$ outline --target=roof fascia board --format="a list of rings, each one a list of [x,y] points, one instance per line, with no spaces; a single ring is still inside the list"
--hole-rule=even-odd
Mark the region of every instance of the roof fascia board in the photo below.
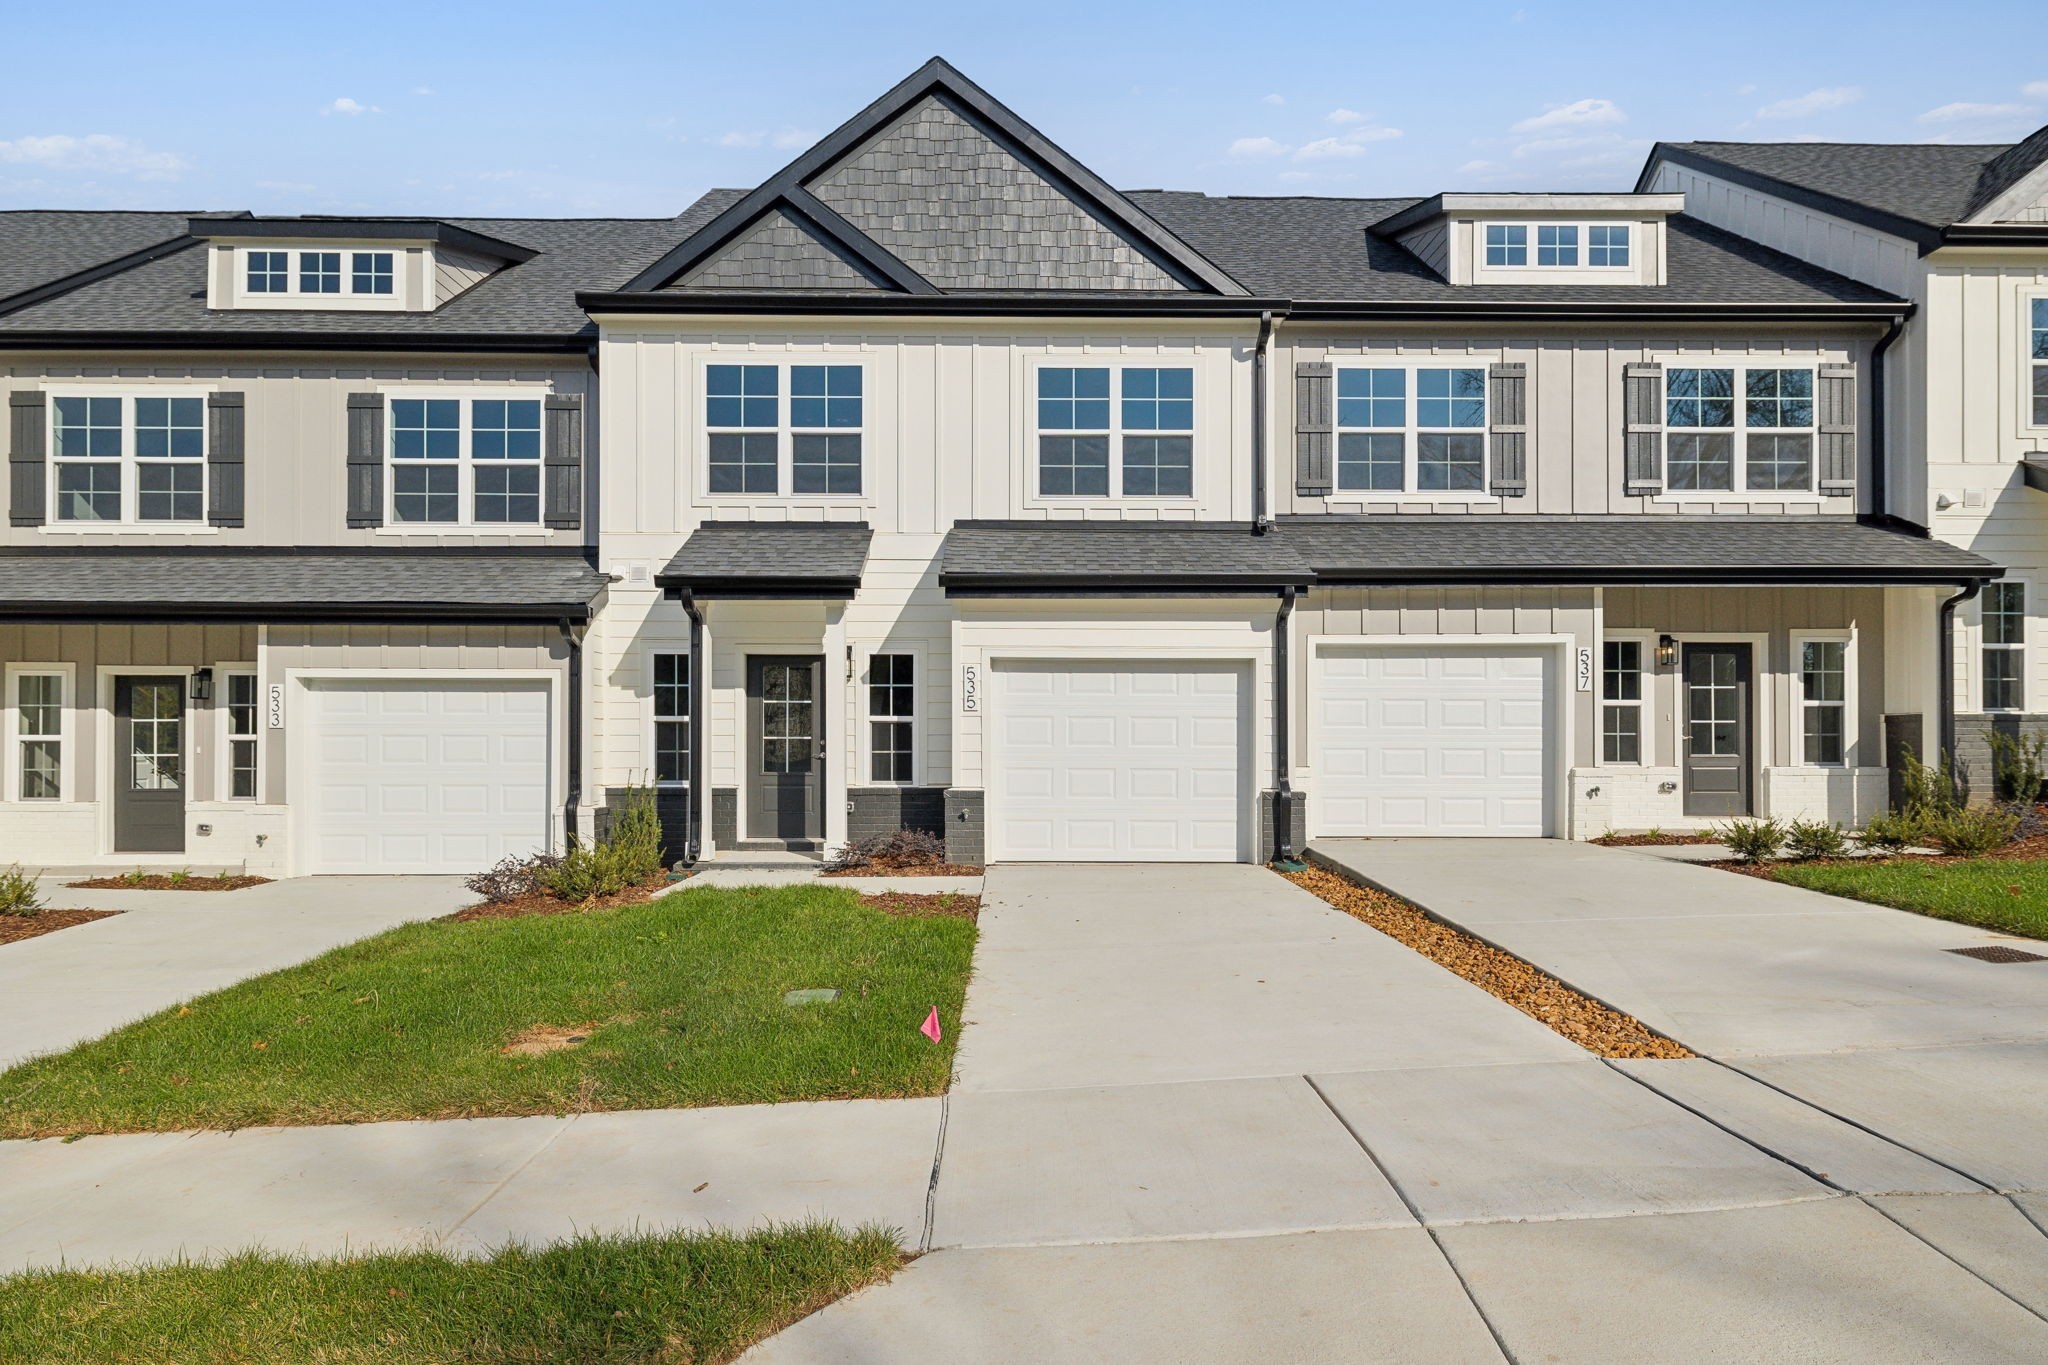
[[[1630,194],[1549,192],[1523,193],[1440,192],[1370,226],[1370,232],[1390,238],[1437,218],[1471,214],[1517,214],[1634,213],[1661,215],[1682,212],[1685,206],[1683,194],[1644,191],[1640,187]]]
[[[830,578],[732,578],[705,576],[656,574],[654,584],[670,597],[688,596],[699,601],[724,600],[815,600],[850,601],[859,591],[860,579]]]
[[[224,332],[10,331],[0,327],[0,350],[189,351],[387,351],[397,353],[556,353],[585,354],[596,338],[593,332],[522,335],[462,335],[283,332],[228,333]]]
[[[1113,296],[943,294],[912,296],[885,293],[824,295],[783,293],[646,292],[578,293],[577,304],[600,320],[609,315],[648,314],[695,315],[797,315],[833,318],[862,314],[1072,318],[1121,317],[1257,318],[1262,311],[1285,312],[1290,305],[1283,300],[1142,291]]]
[[[1923,253],[1940,242],[1943,233],[1935,227],[1748,169],[1731,165],[1705,155],[1659,142],[1653,146],[1636,186],[1641,192],[1652,179],[1660,160],[1690,167],[1743,186],[1899,237],[1916,245]]]
[[[199,245],[198,239],[189,234],[160,242],[0,299],[0,315],[11,313],[60,296],[112,276]]]
[[[454,623],[483,620],[505,623],[552,624],[562,620],[587,621],[593,616],[589,601],[557,604],[389,603],[380,604],[328,603],[247,604],[121,601],[53,604],[45,600],[0,601],[0,620],[28,624],[87,624],[120,621],[144,621],[174,623],[255,622],[275,624],[417,622]]]
[[[352,239],[403,242],[429,242],[495,255],[509,261],[522,262],[539,254],[531,249],[439,220],[374,220],[285,218],[279,219],[245,218],[237,219],[193,218],[188,229],[190,236],[206,240],[281,239],[320,241]]]
[[[1655,301],[1640,302],[1516,301],[1457,300],[1381,303],[1334,300],[1297,300],[1287,306],[1290,319],[1365,320],[1528,319],[1543,318],[1608,321],[1853,321],[1892,322],[1912,316],[1918,306],[1909,301],[1884,302],[1730,303]]]
[[[2010,223],[1971,223],[1952,226],[1943,233],[1942,240],[1936,249],[1959,247],[2048,247],[2048,222],[2038,223],[2014,222]]]

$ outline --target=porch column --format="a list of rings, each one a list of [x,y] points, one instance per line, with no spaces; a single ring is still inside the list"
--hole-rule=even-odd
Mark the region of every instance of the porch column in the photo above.
[[[848,679],[848,649],[844,601],[827,601],[825,610],[822,714],[826,717],[824,841],[829,851],[847,843],[848,822],[847,813],[850,768],[857,762],[860,747],[851,706]]]

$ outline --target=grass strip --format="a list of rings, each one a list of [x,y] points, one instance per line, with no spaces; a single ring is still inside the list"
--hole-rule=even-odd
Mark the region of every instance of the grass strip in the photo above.
[[[1768,871],[1769,879],[1818,891],[1996,931],[2048,940],[2048,862],[2033,860],[1900,858],[1773,864]]]
[[[374,1362],[661,1362],[696,1365],[730,1360],[753,1343],[851,1291],[888,1279],[903,1261],[893,1236],[876,1228],[846,1234],[827,1224],[808,1224],[737,1235],[718,1233],[586,1237],[536,1250],[512,1246],[484,1259],[461,1260],[426,1251],[305,1260],[249,1252],[211,1264],[167,1264],[120,1270],[34,1272],[0,1280],[0,1360],[27,1365],[197,1364],[370,1365]]]

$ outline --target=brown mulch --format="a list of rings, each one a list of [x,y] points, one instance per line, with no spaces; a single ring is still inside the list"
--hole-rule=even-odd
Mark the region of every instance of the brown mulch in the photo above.
[[[116,911],[85,909],[47,909],[28,916],[0,915],[0,945],[24,940],[66,928],[114,916],[122,912]]]
[[[1618,834],[1606,835],[1587,841],[1593,844],[1605,847],[1648,847],[1709,845],[1719,843],[1718,839],[1708,833],[1677,833],[1639,834]]]
[[[958,893],[929,894],[888,891],[857,896],[860,905],[894,916],[918,918],[931,917],[955,917],[977,921],[980,898],[972,894]]]
[[[1340,910],[1412,948],[1457,975],[1540,1022],[1568,1040],[1605,1058],[1680,1059],[1695,1055],[1680,1044],[1657,1033],[1639,1021],[1579,993],[1521,959],[1435,919],[1417,907],[1386,893],[1364,887],[1313,865],[1303,872],[1279,874]]]
[[[168,874],[150,874],[139,878],[130,876],[104,876],[66,883],[69,888],[104,890],[191,891],[231,891],[269,883],[273,879],[251,875],[234,875],[216,876],[193,874],[181,879],[175,879]]]
[[[892,865],[874,863],[855,868],[825,870],[819,875],[824,878],[897,876],[908,877],[924,876],[977,877],[984,875],[984,870],[981,866],[944,863],[938,864]]]
[[[505,901],[478,903],[443,917],[444,921],[463,922],[475,920],[515,918],[536,915],[568,914],[616,908],[644,903],[671,884],[663,876],[615,894],[578,902],[543,893],[535,893]]]

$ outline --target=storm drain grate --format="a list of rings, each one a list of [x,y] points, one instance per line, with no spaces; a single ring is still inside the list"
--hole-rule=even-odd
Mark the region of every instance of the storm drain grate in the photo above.
[[[2008,963],[2048,961],[2048,956],[2006,946],[1981,946],[1944,950],[1955,954],[1993,963]]]

